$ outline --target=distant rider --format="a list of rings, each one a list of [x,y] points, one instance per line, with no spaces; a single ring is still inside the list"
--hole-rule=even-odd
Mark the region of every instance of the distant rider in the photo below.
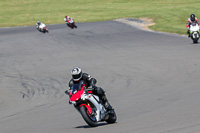
[[[190,38],[190,26],[192,23],[196,23],[200,26],[199,20],[198,20],[193,13],[192,15],[191,13],[190,18],[188,18],[186,27],[187,27],[188,38],[189,36]]]
[[[73,28],[77,28],[77,26],[76,26],[74,21],[72,17],[70,18],[69,16],[65,16],[64,20],[67,25],[73,29]]]
[[[69,16],[65,16],[64,21],[68,23],[68,22],[70,19],[70,17]]]
[[[39,27],[41,24],[41,22],[39,21],[37,21],[36,26],[37,29],[39,29]]]
[[[93,89],[93,94],[97,95],[102,100],[103,104],[107,111],[112,111],[113,109],[109,102],[108,101],[106,97],[105,92],[101,87],[98,87],[95,85],[97,81],[96,80],[96,79],[91,76],[90,75],[86,73],[82,73],[82,70],[78,67],[74,67],[76,68],[73,68],[71,72],[72,76],[72,78],[69,82],[69,88],[71,91],[71,87],[75,84],[77,84],[81,81],[83,81],[86,87],[88,88],[90,85]]]
[[[68,26],[74,22],[73,19],[68,16],[65,16],[64,20],[67,24]]]

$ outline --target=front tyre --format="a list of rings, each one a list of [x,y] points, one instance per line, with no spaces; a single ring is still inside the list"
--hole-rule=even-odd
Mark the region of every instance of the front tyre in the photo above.
[[[198,38],[191,38],[193,39],[193,43],[198,43]]]
[[[107,114],[109,115],[109,116],[107,120],[105,121],[109,124],[111,124],[116,122],[117,118],[115,111],[113,109],[112,113]]]
[[[80,108],[80,112],[82,116],[85,121],[89,126],[94,127],[98,126],[98,123],[95,117],[95,116],[90,115],[89,112],[85,106],[81,106]]]
[[[78,27],[73,23],[73,25],[76,29]]]
[[[199,35],[199,33],[194,32],[192,35],[193,44],[194,43],[198,43]]]
[[[193,43],[198,43],[198,41],[199,40],[195,39],[194,38]]]

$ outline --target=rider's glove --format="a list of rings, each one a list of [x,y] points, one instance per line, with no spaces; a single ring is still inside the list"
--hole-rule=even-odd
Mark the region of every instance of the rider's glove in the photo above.
[[[95,84],[91,84],[91,87],[95,89],[96,88]]]
[[[92,85],[93,92],[94,91],[98,90],[97,89],[97,86],[96,85]]]

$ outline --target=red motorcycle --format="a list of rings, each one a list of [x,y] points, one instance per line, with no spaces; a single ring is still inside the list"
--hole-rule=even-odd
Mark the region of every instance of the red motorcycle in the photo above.
[[[71,19],[65,22],[71,29],[76,28],[78,27],[76,26],[74,21],[75,20]]]
[[[69,95],[70,99],[69,103],[74,105],[74,106],[82,116],[85,121],[89,126],[94,127],[98,126],[98,122],[105,121],[110,124],[116,122],[117,118],[116,114],[114,110],[110,111],[107,111],[103,105],[101,100],[100,100],[98,96],[94,95],[92,92],[93,89],[86,88],[85,84],[82,82],[79,84],[74,84],[69,92],[68,89],[65,93]]]

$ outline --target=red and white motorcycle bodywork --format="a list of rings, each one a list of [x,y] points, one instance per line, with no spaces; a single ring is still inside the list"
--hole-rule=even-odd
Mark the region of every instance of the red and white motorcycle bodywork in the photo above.
[[[111,114],[108,110],[108,113],[102,104],[102,102],[99,98],[99,97],[93,94],[92,93],[92,89],[87,89],[83,83],[79,84],[74,84],[72,87],[71,91],[69,92],[68,93],[70,97],[70,101],[69,102],[74,105],[74,106],[81,114],[83,118],[88,125],[93,127],[98,126],[98,122],[102,121],[106,121],[108,123],[115,123],[115,122],[117,118],[115,113],[113,109],[112,113]]]
[[[193,41],[193,43],[198,43],[199,37],[200,28],[198,24],[196,23],[192,23],[190,26],[190,32],[191,38]]]
[[[36,23],[36,28],[40,31],[46,33],[44,32],[48,32],[48,30],[45,24],[42,23],[38,26]]]
[[[65,21],[65,22],[71,29],[76,28],[78,27],[76,26],[74,20],[72,19],[67,20],[69,21]]]

